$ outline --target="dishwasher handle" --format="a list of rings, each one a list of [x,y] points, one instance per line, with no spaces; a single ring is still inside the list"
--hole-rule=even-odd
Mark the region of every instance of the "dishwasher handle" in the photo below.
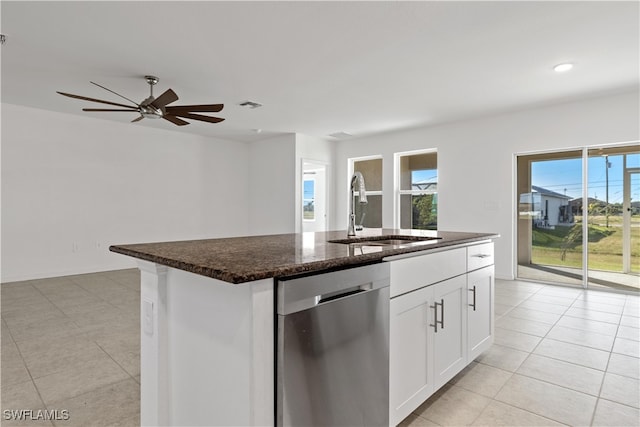
[[[370,290],[373,288],[373,284],[371,283],[361,285],[346,289],[341,290],[337,292],[333,292],[316,296],[316,305],[319,305],[347,297],[356,294]]]
[[[390,286],[390,270],[389,263],[383,262],[368,265],[306,276],[278,279],[276,289],[276,310],[278,315],[287,315],[321,305],[329,304],[334,301],[352,296],[357,298],[361,295],[379,290]]]

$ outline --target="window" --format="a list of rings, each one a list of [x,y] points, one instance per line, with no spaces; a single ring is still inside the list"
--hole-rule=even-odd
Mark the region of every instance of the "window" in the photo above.
[[[361,225],[367,228],[382,228],[382,170],[383,160],[379,157],[367,157],[369,158],[352,159],[353,171],[362,173],[365,183],[368,204],[359,204],[359,197],[357,191],[355,202],[356,225]]]
[[[303,220],[310,221],[315,221],[315,179],[309,178],[305,176],[303,183]]]
[[[397,225],[403,229],[414,229],[437,230],[438,199],[437,194],[437,151],[430,150],[426,151],[396,154],[397,186]]]

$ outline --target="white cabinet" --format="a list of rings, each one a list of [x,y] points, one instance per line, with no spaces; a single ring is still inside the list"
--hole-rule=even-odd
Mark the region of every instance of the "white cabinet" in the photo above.
[[[433,291],[429,286],[390,300],[390,424],[395,425],[407,416],[434,392],[433,367],[433,334],[429,333],[430,325],[433,321]]]
[[[493,242],[403,258],[391,258],[390,344],[390,425],[397,425],[422,403],[492,344],[494,327],[493,312]]]
[[[466,366],[466,282],[464,274],[430,286],[427,286],[390,300],[390,400],[391,406],[390,421],[394,426],[406,417],[435,391],[447,382]]]
[[[469,363],[490,347],[493,342],[494,334],[494,318],[493,314],[494,288],[494,266],[489,266],[469,273],[467,274],[468,298],[467,312],[468,324],[467,330],[468,344],[468,352],[467,363]]]
[[[393,260],[390,267],[391,287],[390,316],[390,421],[394,426],[407,416],[435,391],[449,380],[466,365],[466,300],[467,285],[465,276],[467,259],[466,248],[455,248],[445,251]]]
[[[434,296],[434,304],[433,315],[435,319],[433,331],[434,335],[433,352],[435,389],[439,388],[447,382],[466,366],[467,341],[466,337],[467,321],[466,302],[466,277],[462,275],[431,286]]]

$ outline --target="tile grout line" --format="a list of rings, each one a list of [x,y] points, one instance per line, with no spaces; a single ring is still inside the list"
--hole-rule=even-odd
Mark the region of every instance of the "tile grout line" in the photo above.
[[[97,341],[94,341],[97,346],[115,363],[133,380],[137,382],[132,374],[124,368],[119,362],[112,357],[110,353],[105,350]]]
[[[617,338],[617,334],[619,330],[620,324],[619,322],[616,329],[616,335],[614,336],[614,340],[611,346],[607,360],[607,363],[605,367],[605,372],[602,379],[598,393],[598,400],[596,401],[596,405],[592,414],[590,426],[591,424],[592,426],[595,419],[596,411],[600,401],[601,396],[609,366],[612,354],[613,354],[613,347],[615,346],[615,342]],[[623,306],[623,311],[624,313],[624,308],[626,304],[626,297]],[[620,320],[621,322],[622,314],[621,312]]]
[[[30,380],[41,402],[45,409],[49,410],[51,409],[51,405],[45,402],[29,368],[19,347],[12,334],[10,329],[7,324],[7,329],[25,368],[30,378]],[[62,314],[64,318],[72,322],[78,329],[83,329],[75,320],[71,318],[56,304],[44,293],[37,287],[32,284],[29,284],[32,288],[49,302],[58,311]],[[116,361],[115,361],[111,355],[107,352],[94,340],[89,340],[99,347],[101,351],[107,355],[110,359],[114,361],[119,368],[127,374],[130,379],[137,383],[134,377]],[[82,289],[86,290],[76,282],[70,279],[71,283],[81,287]],[[109,304],[112,308],[119,310],[119,309],[111,304]],[[105,385],[109,386],[116,383],[116,382]],[[70,397],[71,398],[77,397],[85,393],[79,395]],[[89,291],[92,295],[96,295]],[[124,289],[124,286],[119,286]],[[99,296],[100,299],[103,299]]]
[[[579,393],[596,398],[596,403],[593,409],[590,420],[590,425],[593,425],[597,408],[601,400],[611,401],[607,399],[603,399],[600,397],[607,372],[608,374],[608,369],[611,357],[613,353],[613,343],[612,343],[608,352],[607,364],[604,371],[589,367],[585,367],[599,371],[603,373],[598,395],[596,396],[566,387],[555,384],[536,378],[530,377],[521,373],[515,372],[514,371],[514,375],[519,375],[539,381],[547,383],[563,388]],[[538,343],[523,362],[524,363],[528,360],[532,353],[534,355],[535,350],[546,337],[546,339],[555,340],[552,338],[548,338],[547,336],[550,331],[557,325],[564,316],[574,317],[566,314],[569,309],[580,299],[584,300],[584,298],[580,298],[581,295],[585,296],[584,292],[580,292],[574,299],[572,303],[560,316],[549,331]],[[616,325],[616,332],[613,336],[614,342],[618,338],[618,334],[622,317],[627,304],[628,298],[625,298],[623,304],[623,310],[618,316],[618,322]],[[580,318],[582,320],[611,324],[613,324],[609,322],[604,322],[596,320]],[[603,334],[587,330],[582,330],[586,332],[593,333],[605,336],[610,336],[612,335]],[[618,402],[612,401],[613,403],[620,404],[633,409],[637,409],[632,406],[628,405]],[[570,363],[577,366],[583,366],[576,363],[569,362],[565,360],[557,359],[563,362]],[[577,328],[573,328],[569,326],[565,326],[569,329],[581,330],[582,329]],[[590,311],[590,309],[584,308],[580,308],[585,311]],[[589,346],[583,346],[589,348],[594,348]],[[580,344],[568,343],[571,344],[578,345]],[[596,349],[602,351],[607,351],[600,349]],[[602,312],[598,310],[592,310],[600,312]],[[605,312],[611,314],[617,314],[613,313]],[[563,342],[565,341],[558,340],[557,341]],[[524,410],[524,408],[518,408]],[[621,375],[625,377],[627,376]],[[500,389],[504,388],[504,386]],[[627,377],[630,378],[634,377]]]
[[[19,347],[13,337],[10,330],[8,331],[13,341],[17,351],[20,356],[23,365],[29,376],[31,382],[41,402],[45,409],[49,409],[48,405],[45,403],[43,398],[30,370]]]
[[[48,410],[49,408],[45,402],[37,385],[23,355],[21,350],[13,336],[11,330],[7,324],[7,329],[10,335],[19,354],[23,364],[31,380],[31,382],[43,406]],[[50,303],[60,312],[59,308],[42,293],[39,288],[30,283],[29,287],[30,286],[43,296]],[[66,313],[62,313],[65,317],[66,317]]]
[[[531,351],[530,351],[525,359],[512,374],[508,380],[504,384],[492,399],[493,400],[516,408],[558,423],[564,424],[562,421],[554,419],[544,415],[536,413],[525,408],[521,408],[517,406],[495,399],[504,388],[509,380],[511,380],[515,375],[519,375],[523,377],[528,378],[546,383],[555,386],[563,388],[570,391],[583,394],[587,396],[593,396],[576,390],[536,378],[523,374],[518,372],[521,366],[533,355],[535,351],[539,346],[541,342],[545,339],[554,327],[555,327],[565,314],[573,305],[580,295],[580,292],[574,298],[571,305],[567,307],[554,323],[552,325],[547,332],[543,337],[539,337],[540,339]],[[519,305],[528,300],[534,295],[543,290],[546,286],[542,287],[536,292],[513,308],[521,306]],[[596,405],[594,405],[594,412],[591,418],[591,423],[592,423],[596,408],[598,400],[598,396],[596,396]],[[473,421],[475,422],[480,415]],[[528,334],[527,335],[535,336],[536,335]],[[527,319],[522,319],[525,320],[534,321]],[[564,361],[562,362],[571,363]],[[573,364],[579,366],[581,365]]]
[[[543,380],[514,372],[513,375],[517,375],[547,384],[580,394],[590,397],[595,398],[597,403],[598,397],[563,386],[556,384]],[[559,420],[554,419],[544,415],[536,413],[528,409],[517,406],[510,403],[506,402],[496,399],[493,399],[498,402],[509,405],[524,411],[534,414],[534,415],[549,419],[558,423],[566,425],[565,423]]]
[[[534,412],[527,409],[518,407],[509,403],[503,402],[497,399],[496,398],[510,380],[516,375],[518,370],[522,364],[526,362],[549,332],[552,328],[559,320],[562,316],[562,314],[545,335],[544,337],[537,337],[540,338],[538,343],[528,354],[527,356],[514,372],[502,370],[511,373],[509,377],[487,404],[473,421],[472,424],[477,420],[491,403],[492,402],[498,402],[529,413],[534,415],[540,417],[556,422],[560,422],[560,424],[564,424],[562,422]],[[509,312],[518,307],[524,302],[546,287],[543,286],[515,306],[509,310]],[[529,335],[534,336],[536,335],[528,334],[523,332],[517,331],[513,331]],[[521,319],[527,321],[533,321],[528,319]],[[485,366],[491,366],[490,364]],[[493,367],[499,369],[501,368]]]
[[[104,298],[100,295],[95,293],[90,290],[85,288],[82,284],[76,281],[71,278],[70,280],[78,286],[96,297],[110,306],[114,308],[119,310],[119,307],[118,307],[114,305],[108,300]],[[109,278],[105,276],[105,278],[122,288],[127,289],[124,285],[122,285],[116,281]]]

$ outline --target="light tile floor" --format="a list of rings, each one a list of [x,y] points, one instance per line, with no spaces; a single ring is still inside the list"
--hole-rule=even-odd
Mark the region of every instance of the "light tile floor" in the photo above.
[[[496,338],[493,346],[403,421],[402,426],[467,425],[595,425],[640,426],[640,300],[638,296],[574,289],[526,282],[497,281],[496,286]],[[139,425],[139,275],[136,269],[3,284],[1,288],[1,370],[2,425],[122,426]],[[48,421],[6,421],[6,409],[53,410],[68,410],[70,420]]]
[[[25,425],[102,426],[139,426],[140,398],[140,330],[139,323],[140,289],[138,270],[134,269],[1,284],[1,387],[2,426]],[[33,414],[23,414],[30,419],[20,421],[8,420],[5,410],[33,410]],[[38,409],[58,412],[59,421],[29,420],[38,417]],[[63,409],[68,411],[69,419],[64,421]]]
[[[639,296],[599,291],[591,291],[526,282],[497,280],[495,298],[496,329],[495,344],[403,421],[402,426],[432,426],[436,425],[535,426],[570,425],[575,426],[640,426],[640,300]]]

